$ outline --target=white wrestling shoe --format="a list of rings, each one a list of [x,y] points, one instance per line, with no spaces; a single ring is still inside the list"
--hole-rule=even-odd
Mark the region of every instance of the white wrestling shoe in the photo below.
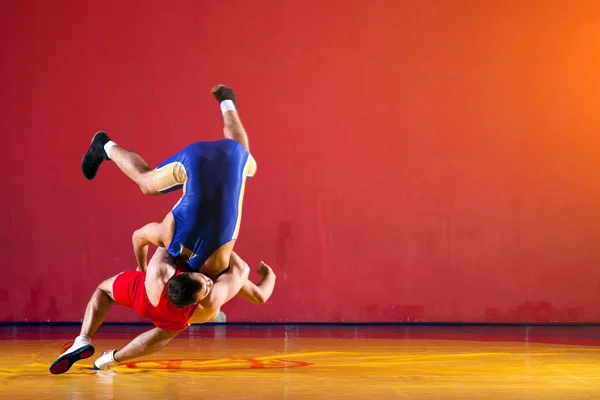
[[[114,353],[115,355],[116,350],[105,350],[102,356],[95,361],[93,367],[96,370],[107,370],[119,364],[114,358]]]
[[[89,342],[90,339],[86,337],[78,336],[71,347],[70,347],[52,363],[49,370],[53,374],[61,374],[67,372],[75,362],[91,357],[94,353],[95,349]]]

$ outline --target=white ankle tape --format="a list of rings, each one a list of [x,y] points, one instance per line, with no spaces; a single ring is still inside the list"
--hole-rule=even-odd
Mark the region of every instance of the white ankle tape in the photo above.
[[[110,158],[110,149],[117,144],[111,140],[104,145],[105,154],[106,153],[109,158]]]
[[[229,111],[235,111],[236,109],[234,102],[231,100],[224,100],[220,103],[220,107],[223,114],[224,114]]]

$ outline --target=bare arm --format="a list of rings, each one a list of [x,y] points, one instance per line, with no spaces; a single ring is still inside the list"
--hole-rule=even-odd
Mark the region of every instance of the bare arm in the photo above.
[[[162,236],[162,224],[154,222],[148,224],[134,232],[132,238],[132,243],[137,265],[137,270],[144,271],[147,269],[148,245],[154,245],[160,247],[164,247]]]
[[[216,313],[220,307],[236,295],[240,290],[245,281],[248,279],[249,269],[248,265],[236,254],[232,252],[229,270],[225,273],[217,278],[212,289],[207,297],[200,303],[204,309],[211,310]]]
[[[178,335],[181,331],[170,331],[156,327],[139,335],[114,354],[115,361],[120,362],[126,361],[135,358],[150,354],[159,350],[166,346],[172,339]]]
[[[272,269],[268,265],[261,261],[260,265],[256,273],[261,277],[261,281],[257,285],[248,279],[244,283],[238,295],[240,297],[253,304],[264,304],[271,296],[275,286],[276,276]]]

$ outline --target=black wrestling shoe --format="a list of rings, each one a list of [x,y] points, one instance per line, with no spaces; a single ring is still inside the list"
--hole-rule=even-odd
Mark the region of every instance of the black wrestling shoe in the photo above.
[[[215,97],[219,104],[223,101],[226,100],[231,100],[235,102],[235,93],[232,89],[228,88],[221,84],[219,84],[212,88],[212,93],[214,97]]]
[[[109,159],[104,149],[104,145],[110,140],[105,132],[100,131],[95,134],[91,142],[91,144],[87,152],[84,156],[81,162],[81,169],[86,179],[91,180],[96,176],[99,167],[102,162]]]

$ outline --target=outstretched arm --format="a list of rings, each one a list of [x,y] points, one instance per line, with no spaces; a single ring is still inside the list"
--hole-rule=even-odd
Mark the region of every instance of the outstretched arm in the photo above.
[[[237,295],[247,301],[253,304],[264,304],[271,296],[275,286],[276,276],[270,266],[261,261],[256,273],[261,277],[261,281],[257,285],[248,279],[244,283],[240,291]]]
[[[230,260],[230,266],[228,271],[217,278],[212,289],[207,297],[200,302],[200,304],[207,312],[216,314],[222,305],[224,304],[236,295],[240,290],[245,281],[248,279],[249,269],[248,265],[236,254],[232,252]]]

